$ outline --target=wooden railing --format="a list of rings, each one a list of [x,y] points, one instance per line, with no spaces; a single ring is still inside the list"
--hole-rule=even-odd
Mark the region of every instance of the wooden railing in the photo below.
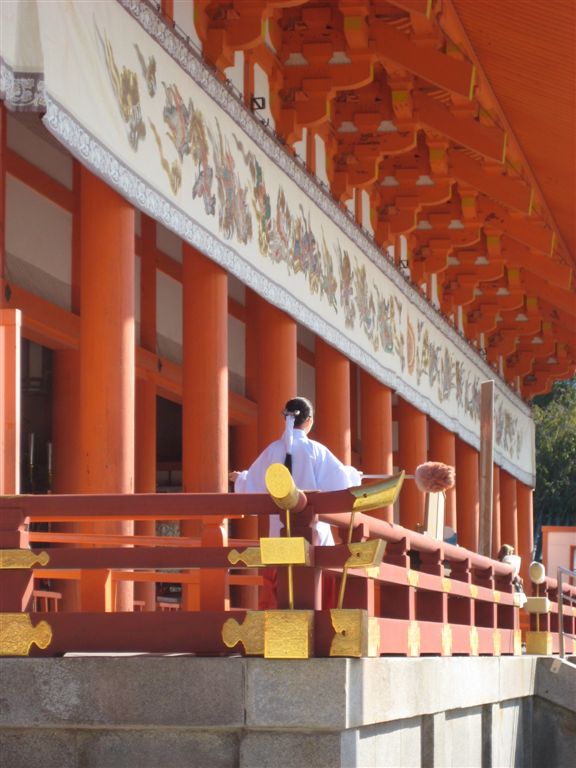
[[[118,537],[84,533],[72,544],[73,534],[29,532],[29,524],[121,520],[188,520],[278,514],[278,507],[267,494],[175,494],[14,496],[0,498],[0,546],[2,550],[0,646],[3,654],[55,656],[68,652],[186,652],[201,655],[245,654],[281,658],[317,656],[518,654],[522,653],[518,602],[511,566],[372,517],[368,512],[382,505],[381,484],[343,491],[301,494],[291,517],[291,539],[232,542],[237,546],[201,547],[195,539],[166,541],[165,537]],[[113,580],[170,579],[202,585],[201,574],[226,572],[231,583],[260,585],[264,566],[277,568],[278,610],[260,611],[221,604],[206,611],[199,596],[198,610],[172,610],[176,604],[165,601],[164,610],[124,612],[94,610],[77,612],[41,610],[41,604],[32,605],[35,578],[58,579],[67,574],[81,580],[88,574],[93,589],[108,590]],[[314,520],[330,522],[340,533],[341,542],[331,547],[314,546]],[[29,548],[42,540],[51,546]]]

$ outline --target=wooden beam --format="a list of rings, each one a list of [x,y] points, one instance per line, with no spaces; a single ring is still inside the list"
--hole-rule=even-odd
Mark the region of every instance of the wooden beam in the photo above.
[[[474,82],[474,66],[468,62],[450,57],[433,48],[419,46],[406,35],[382,21],[374,21],[370,28],[371,35],[373,42],[375,55],[383,61],[391,61],[424,80],[450,92],[470,99]]]
[[[480,422],[480,458],[479,499],[480,508],[479,513],[479,554],[491,557],[492,547],[492,517],[493,495],[493,456],[494,434],[493,428],[494,406],[494,380],[488,380],[481,383]]]
[[[415,91],[412,96],[415,112],[415,117],[421,124],[482,155],[495,161],[502,162],[506,138],[506,134],[498,128],[487,126],[468,117],[458,117],[441,102],[422,93]]]
[[[22,157],[12,150],[6,149],[6,172],[65,210],[72,212],[74,205],[74,192]]]
[[[460,151],[451,148],[448,152],[451,174],[458,180],[474,188],[508,207],[519,211],[528,215],[531,201],[531,188],[522,181],[499,173],[490,173],[479,163]]]

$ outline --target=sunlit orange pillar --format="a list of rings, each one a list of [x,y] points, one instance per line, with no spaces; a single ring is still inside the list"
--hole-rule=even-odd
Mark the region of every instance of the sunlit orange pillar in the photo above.
[[[362,469],[365,473],[376,474],[393,474],[393,440],[392,417],[392,393],[390,389],[363,370],[360,375],[361,389],[361,443]],[[393,506],[389,505],[379,510],[375,516],[393,523]]]
[[[426,415],[399,396],[396,410],[398,425],[398,466],[408,474],[414,475],[416,467],[427,460],[427,420]],[[400,496],[400,519],[401,525],[414,531],[418,523],[424,523],[424,516],[425,494],[419,491],[413,479],[407,479],[404,484]]]
[[[0,494],[18,494],[20,490],[20,383],[21,311],[13,309],[0,309]]]
[[[526,590],[530,582],[528,572],[529,566],[533,558],[534,542],[533,517],[533,489],[529,486],[519,481],[516,481],[518,536],[518,553],[521,558],[521,566],[520,573],[524,581]],[[555,573],[550,575],[555,577]]]
[[[456,468],[456,438],[455,434],[444,427],[438,422],[433,419],[428,419],[428,459],[431,461],[439,461]],[[457,530],[456,507],[456,485],[446,491],[445,520],[445,525],[450,527],[454,530]]]
[[[287,400],[297,395],[297,326],[294,319],[265,300],[261,298],[258,313],[258,366],[257,370],[258,380],[258,439],[259,449],[263,449],[267,444],[281,435],[285,426],[280,412]]]
[[[184,490],[188,492],[226,492],[228,487],[228,319],[227,274],[222,268],[186,243],[183,248],[183,403],[182,416],[183,453],[182,457]],[[222,610],[229,604],[226,571],[204,570],[200,572],[200,610]],[[201,534],[203,546],[221,546],[227,543],[226,522],[220,518],[206,516],[203,520]],[[182,522],[182,535],[197,535],[196,522]],[[184,607],[191,609],[196,606],[192,591],[184,588]]]
[[[457,522],[458,544],[472,551],[476,552],[478,548],[479,517],[479,463],[477,450],[458,437],[456,443],[456,473],[457,505]]]
[[[246,372],[247,394],[258,403],[257,447],[260,452],[271,442],[279,438],[283,433],[284,423],[281,412],[287,400],[298,395],[297,388],[297,323],[288,315],[251,291],[247,291],[246,296],[247,319],[246,336]],[[269,520],[262,517],[259,521],[259,536],[269,536]]]
[[[516,552],[518,548],[518,528],[517,505],[517,495],[516,491],[517,487],[516,479],[505,470],[501,470],[500,475],[501,515],[501,532],[502,544],[508,544],[514,547]]]
[[[134,491],[134,393],[135,389],[134,258],[134,210],[126,201],[87,170],[82,168],[81,197],[82,222],[81,243],[80,404],[80,438],[81,490],[85,493],[130,493]],[[89,575],[98,580],[97,572],[87,572],[87,579],[83,581],[82,602],[84,611],[107,607],[101,596],[107,593],[94,588]],[[116,610],[132,610],[133,585],[124,582],[118,588]],[[133,533],[133,522],[100,523],[97,528],[99,532],[129,535]]]
[[[136,411],[135,490],[140,493],[156,493],[156,385],[151,379],[141,378],[136,381]],[[156,322],[157,304],[156,255],[155,251],[156,239],[156,223],[144,214],[141,219],[140,292],[140,347],[156,354]],[[153,611],[156,607],[156,586],[154,582],[135,582],[135,598],[144,602],[144,610]],[[135,521],[135,531],[136,535],[154,536],[156,532],[155,520]]]
[[[316,373],[315,384],[316,399],[315,406],[315,423],[314,436],[323,443],[345,464],[350,464],[351,458],[350,369],[349,360],[340,352],[316,336],[315,353],[315,369]]]
[[[492,528],[492,557],[496,558],[501,546],[501,516],[500,493],[500,467],[494,463],[493,470],[493,505]]]
[[[54,350],[52,370],[52,462],[50,475],[52,492],[60,494],[78,493],[82,491],[81,463],[78,448],[80,441],[80,355],[77,349]],[[62,594],[62,603],[61,610],[70,611],[80,610],[80,583],[74,580],[61,580],[56,590]],[[82,529],[83,523],[53,523],[50,529],[67,533],[74,533]]]

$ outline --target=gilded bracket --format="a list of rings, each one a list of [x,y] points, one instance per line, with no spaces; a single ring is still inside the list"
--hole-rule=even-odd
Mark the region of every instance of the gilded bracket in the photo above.
[[[259,547],[248,547],[242,552],[232,548],[228,555],[228,560],[232,565],[236,565],[240,562],[249,567],[263,567],[263,564]]]
[[[368,486],[359,486],[348,490],[355,498],[353,505],[353,510],[362,512],[371,510],[394,504],[400,492],[405,476],[405,472],[403,471],[398,474],[392,476],[381,482]]]
[[[453,639],[452,636],[452,627],[448,624],[443,624],[442,629],[442,656],[451,656],[452,654]]]
[[[310,610],[275,610],[264,612],[264,657],[279,659],[303,659],[308,658],[312,655],[313,643],[313,626],[314,612]]]
[[[407,578],[408,584],[412,587],[418,587],[419,579],[419,572],[412,570],[407,570]]]
[[[386,547],[386,541],[379,539],[372,539],[368,541],[348,543],[348,547],[351,555],[343,566],[346,568],[360,568],[358,567],[372,568],[379,567],[382,561]]]
[[[222,630],[222,640],[227,647],[232,648],[239,642],[243,644],[246,655],[263,655],[264,651],[264,613],[260,611],[248,611],[242,624],[232,618],[227,620],[224,624]]]
[[[47,648],[52,640],[52,629],[46,621],[41,621],[34,627],[31,622],[29,613],[1,613],[0,618],[0,656],[28,656],[31,646],[35,644],[42,649]]]
[[[479,640],[478,629],[475,627],[471,627],[469,631],[470,655],[475,656],[479,656]]]
[[[260,538],[260,551],[262,563],[266,565],[310,565],[310,545],[308,541],[302,537],[271,537],[271,538]]]
[[[420,655],[420,640],[421,634],[420,627],[417,621],[410,621],[407,634],[408,656],[414,657]]]
[[[38,554],[26,549],[8,549],[4,550],[0,550],[0,569],[28,569],[37,564],[43,566],[47,565],[50,560],[49,554],[44,551]]]
[[[493,656],[501,656],[501,647],[502,643],[501,638],[501,633],[499,629],[493,629]]]
[[[331,643],[329,655],[333,657],[379,657],[380,639],[380,624],[378,618],[368,616],[367,610],[357,609],[332,609],[330,613],[335,634]]]

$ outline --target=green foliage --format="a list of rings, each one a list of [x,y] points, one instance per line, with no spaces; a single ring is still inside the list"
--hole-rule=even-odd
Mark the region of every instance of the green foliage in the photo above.
[[[534,496],[535,535],[536,554],[538,558],[540,547],[540,531],[542,525],[576,525],[576,379],[555,382],[551,393],[544,396],[535,398],[533,404],[533,414],[536,431],[536,486]]]

